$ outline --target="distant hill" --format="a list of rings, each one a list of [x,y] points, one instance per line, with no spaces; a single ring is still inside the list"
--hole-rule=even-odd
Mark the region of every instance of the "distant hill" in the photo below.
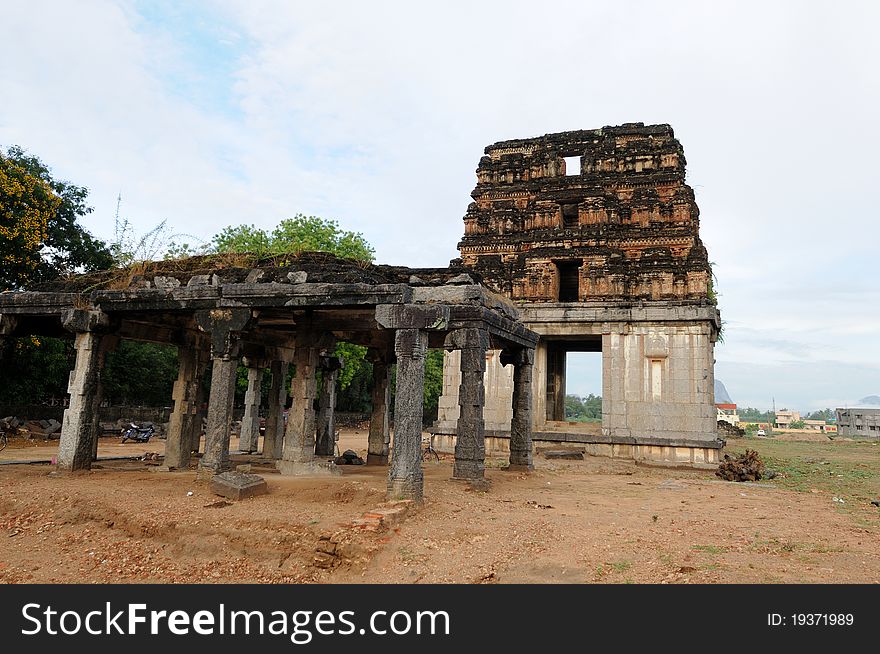
[[[729,394],[722,382],[716,378],[714,384],[715,404],[733,404]]]
[[[870,395],[859,400],[859,404],[864,405],[880,405],[880,396],[876,395]]]

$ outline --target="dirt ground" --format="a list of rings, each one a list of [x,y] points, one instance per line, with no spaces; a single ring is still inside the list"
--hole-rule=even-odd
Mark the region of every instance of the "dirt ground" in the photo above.
[[[452,457],[425,465],[426,503],[390,531],[372,532],[351,525],[353,520],[383,504],[387,468],[346,465],[340,478],[286,478],[255,462],[255,471],[266,476],[271,493],[238,502],[222,502],[193,471],[164,473],[142,461],[101,461],[88,473],[60,474],[50,465],[0,465],[0,583],[116,582],[347,583],[538,583],[849,583],[880,582],[880,510],[870,504],[870,496],[879,491],[880,448],[876,444],[751,441],[734,442],[730,449],[758,448],[781,473],[771,482],[740,484],[717,480],[711,471],[671,470],[588,456],[585,461],[553,461],[537,455],[533,474],[506,473],[501,458],[487,461],[488,492],[476,491],[451,479]],[[101,439],[101,457],[162,453],[163,442],[118,444],[118,438]],[[26,446],[15,442],[0,454],[0,459],[52,459],[58,442]],[[366,432],[344,430],[340,447],[366,453]],[[338,555],[327,569],[315,553],[332,538]],[[236,455],[236,464],[259,459]]]

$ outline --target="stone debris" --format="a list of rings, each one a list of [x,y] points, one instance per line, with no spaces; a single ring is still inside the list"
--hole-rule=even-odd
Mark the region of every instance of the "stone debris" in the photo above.
[[[368,531],[381,531],[392,528],[401,522],[416,504],[413,500],[399,500],[388,502],[373,510],[365,513],[359,518],[353,519],[352,526],[364,529]]]
[[[345,562],[353,561],[365,553],[364,548],[356,543],[352,542],[344,529],[333,534],[325,533],[320,535],[315,550],[313,562],[316,567],[324,569],[331,569]]]
[[[446,281],[446,284],[451,285],[473,285],[475,282],[473,278],[467,273],[462,273]]]
[[[715,474],[722,479],[729,481],[743,482],[748,481],[758,481],[764,477],[764,463],[756,451],[747,449],[745,452],[734,459],[726,453]]]
[[[235,500],[239,500],[268,493],[268,486],[264,478],[258,475],[232,471],[228,471],[214,476],[211,485],[211,491],[215,494]]]

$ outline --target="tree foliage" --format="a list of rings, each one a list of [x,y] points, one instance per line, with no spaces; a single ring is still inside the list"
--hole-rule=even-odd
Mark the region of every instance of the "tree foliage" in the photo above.
[[[836,415],[835,411],[827,407],[826,409],[814,411],[806,416],[804,420],[823,420],[827,422],[832,422],[836,421]]]
[[[73,354],[72,342],[54,338],[47,338],[30,336],[12,340],[7,344],[0,367],[0,404],[8,405],[43,404],[52,398],[62,398],[66,395]]]
[[[215,235],[211,242],[211,250],[222,253],[227,252],[250,253],[260,256],[268,256],[286,254],[294,254],[305,251],[316,251],[329,252],[338,256],[372,262],[375,252],[360,233],[342,230],[337,221],[298,214],[292,218],[282,220],[276,228],[270,233],[253,225],[228,226]]]
[[[758,409],[750,407],[738,408],[738,414],[742,422],[751,422],[775,424],[775,413],[772,411],[762,411]]]
[[[602,418],[602,397],[590,394],[583,398],[576,395],[566,395],[565,400],[565,416],[567,420],[571,420],[579,422],[600,422]]]
[[[173,346],[126,340],[122,340],[114,352],[108,354],[101,377],[104,397],[112,405],[148,406],[155,407],[171,405],[173,383],[176,379],[178,370],[178,361],[177,348]]]
[[[93,211],[86,203],[88,189],[54,179],[49,168],[36,157],[29,155],[19,146],[11,146],[5,154],[0,150],[0,288],[17,288],[81,271],[86,272],[107,268],[114,262],[104,242],[96,239],[76,221]]]

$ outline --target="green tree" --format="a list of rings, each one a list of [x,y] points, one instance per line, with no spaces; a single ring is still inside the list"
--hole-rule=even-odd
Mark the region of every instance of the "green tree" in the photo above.
[[[804,420],[823,420],[827,422],[831,421],[832,422],[836,420],[836,414],[831,408],[826,408],[826,409],[814,411],[806,416]]]
[[[227,226],[211,239],[208,251],[216,253],[247,253],[262,257],[267,257],[311,251],[329,252],[337,256],[364,261],[373,261],[375,251],[361,234],[341,229],[337,221],[297,214],[292,218],[283,220],[270,232],[252,225]],[[333,355],[343,358],[345,364],[338,377],[337,384],[337,409],[341,411],[361,412],[369,409],[372,383],[372,365],[366,360],[367,348],[346,342],[338,342]],[[185,244],[168,250],[168,257],[187,256],[197,252]],[[243,369],[238,370],[238,395],[242,396],[247,386],[247,376]],[[264,374],[264,386],[268,376]]]
[[[101,375],[104,398],[113,405],[158,406],[170,406],[173,386],[178,370],[177,348],[171,345],[157,344],[136,341],[122,340],[114,352],[109,353]]]
[[[56,338],[25,337],[13,340],[7,344],[0,367],[0,404],[41,404],[52,398],[61,398],[66,395],[73,354],[72,342]]]
[[[601,422],[602,416],[602,397],[591,394],[583,398],[569,393],[565,398],[565,415],[566,419],[580,422]]]
[[[360,233],[342,230],[337,221],[298,214],[292,218],[282,220],[276,228],[270,233],[253,225],[228,226],[211,239],[211,250],[221,253],[227,252],[248,253],[263,256],[294,254],[305,251],[316,251],[329,252],[341,257],[365,261],[373,261],[375,252]]]
[[[86,204],[88,190],[65,181],[54,179],[49,168],[36,157],[28,154],[19,146],[10,146],[5,154],[0,150],[0,265],[0,288],[19,288],[77,272],[88,272],[111,267],[113,261],[106,244],[95,238],[79,224],[78,220],[94,210]]]

